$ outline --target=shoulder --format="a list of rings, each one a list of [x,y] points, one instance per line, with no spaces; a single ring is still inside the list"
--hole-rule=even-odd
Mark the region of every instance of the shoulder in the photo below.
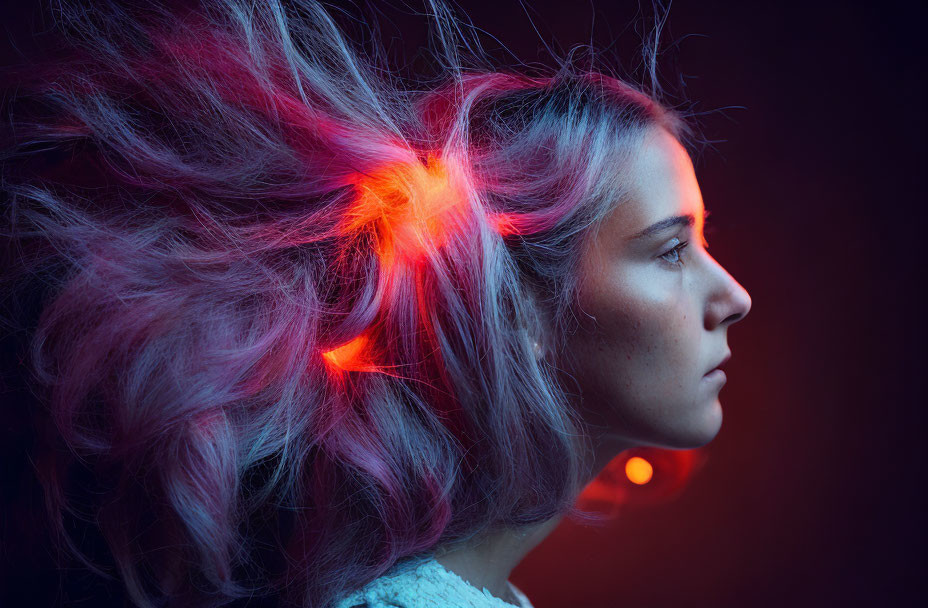
[[[478,590],[453,573],[446,570],[434,559],[427,557],[407,560],[399,563],[382,576],[372,581],[336,604],[336,608],[422,608],[438,606],[449,608],[519,608],[490,594],[486,589]],[[521,591],[514,589],[524,608],[531,608],[531,604]]]

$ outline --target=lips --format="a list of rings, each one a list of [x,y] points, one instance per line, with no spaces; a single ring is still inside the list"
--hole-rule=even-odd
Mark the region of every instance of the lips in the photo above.
[[[706,375],[721,367],[723,365],[731,358],[731,352],[729,351],[716,365],[705,374]]]

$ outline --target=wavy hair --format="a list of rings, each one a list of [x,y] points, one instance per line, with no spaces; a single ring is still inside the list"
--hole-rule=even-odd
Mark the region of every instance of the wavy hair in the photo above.
[[[2,284],[8,294],[42,291],[40,313],[28,332],[24,363],[48,433],[37,463],[56,540],[101,576],[112,575],[83,555],[63,524],[66,516],[88,517],[99,526],[128,594],[137,605],[216,605],[275,589],[296,605],[324,608],[407,557],[462,543],[497,528],[533,525],[559,515],[588,518],[573,505],[589,471],[589,437],[557,370],[561,341],[573,327],[579,256],[604,215],[627,198],[627,164],[650,127],[664,127],[684,143],[694,134],[681,113],[661,104],[653,75],[656,46],[645,45],[652,90],[578,64],[574,53],[551,70],[495,69],[464,22],[439,0],[429,1],[436,75],[414,78],[390,70],[382,49],[364,53],[318,2],[214,1],[185,10],[155,5],[142,12],[98,0],[92,10],[62,4],[58,26],[69,52],[16,75],[17,95],[6,98],[2,147],[3,230],[8,256]],[[90,472],[95,503],[75,505],[70,492],[75,466]],[[270,545],[258,529],[275,531]]]

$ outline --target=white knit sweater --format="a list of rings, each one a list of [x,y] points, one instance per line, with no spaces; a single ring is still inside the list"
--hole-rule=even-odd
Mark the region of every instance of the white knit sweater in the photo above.
[[[400,562],[383,575],[338,602],[335,608],[512,608],[516,606],[494,596],[485,588],[479,590],[454,573],[446,569],[432,557],[407,560]],[[525,594],[511,583],[508,583],[513,594],[520,602],[517,608],[534,608]]]

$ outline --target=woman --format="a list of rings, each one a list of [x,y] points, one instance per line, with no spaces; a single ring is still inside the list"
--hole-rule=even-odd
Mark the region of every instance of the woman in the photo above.
[[[68,513],[92,513],[106,540],[116,570],[136,605],[216,605],[275,590],[292,606],[530,606],[529,599],[507,581],[511,569],[565,517],[593,519],[573,505],[581,489],[618,453],[633,446],[696,447],[711,441],[722,423],[719,402],[729,327],[751,309],[748,293],[709,255],[703,233],[706,212],[685,144],[693,134],[683,117],[625,81],[567,63],[545,76],[494,70],[443,3],[431,3],[441,71],[437,79],[417,82],[386,71],[382,53],[364,54],[351,45],[322,5],[307,1],[290,5],[206,2],[190,10],[65,9],[63,25],[75,53],[24,73],[7,122],[15,126],[3,149],[7,232],[16,245],[7,280],[41,276],[47,292],[28,345],[32,376],[52,430],[37,463],[61,544],[83,558],[64,528]],[[95,484],[87,503],[75,504],[68,480],[80,468]],[[107,567],[84,561],[103,576]]]

